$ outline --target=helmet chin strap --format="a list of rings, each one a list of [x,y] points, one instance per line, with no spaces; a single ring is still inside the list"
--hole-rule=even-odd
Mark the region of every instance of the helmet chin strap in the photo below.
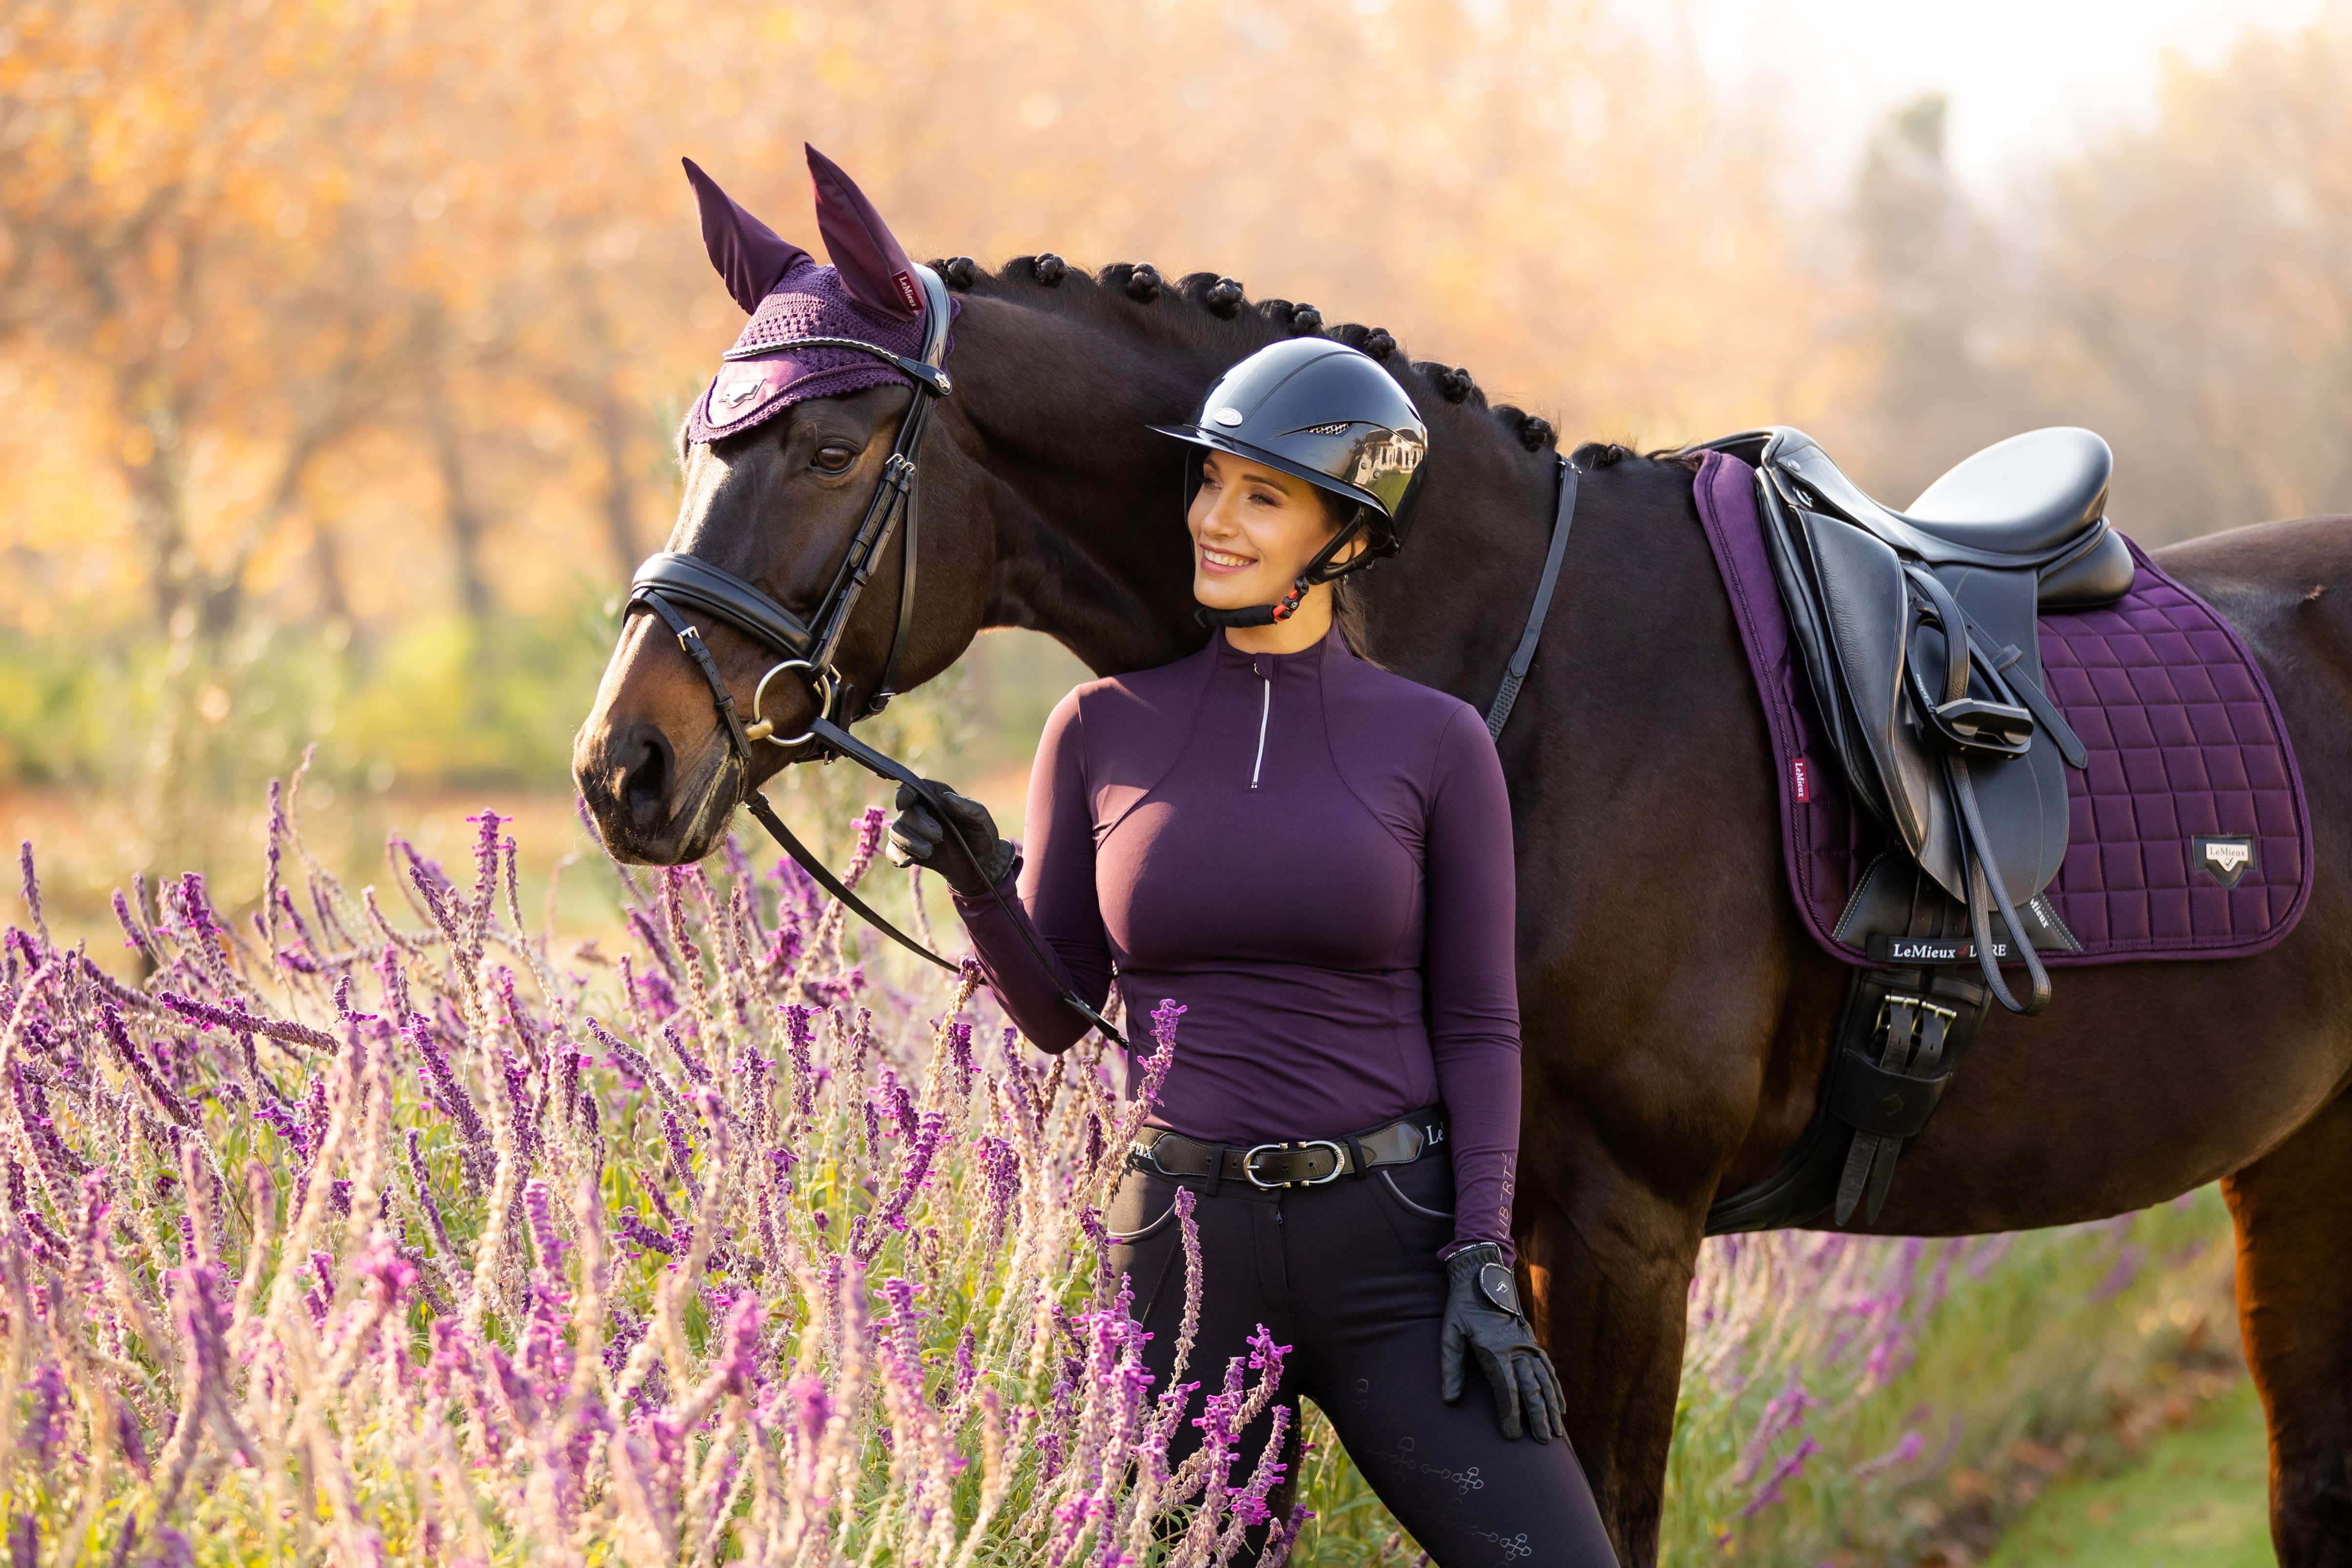
[[[1360,506],[1353,518],[1325,545],[1295,579],[1291,591],[1276,603],[1227,609],[1196,606],[1194,616],[1198,622],[1208,627],[1244,628],[1275,624],[1287,621],[1296,612],[1310,587],[1329,581],[1372,563],[1363,559],[1349,560],[1335,570],[1329,569],[1332,557],[1360,529],[1363,520],[1363,508]]]

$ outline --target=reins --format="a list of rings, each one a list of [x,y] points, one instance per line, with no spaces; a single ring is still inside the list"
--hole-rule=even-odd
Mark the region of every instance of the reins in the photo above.
[[[644,604],[658,615],[701,672],[745,771],[745,803],[753,816],[795,862],[845,907],[911,952],[954,974],[962,967],[918,942],[863,900],[788,828],[750,779],[754,743],[764,740],[787,748],[814,743],[820,752],[841,756],[916,791],[977,872],[985,848],[971,845],[932,787],[906,765],[856,738],[847,729],[849,686],[833,663],[853,612],[894,529],[900,533],[903,564],[893,639],[879,682],[864,712],[878,712],[894,695],[891,685],[911,631],[917,557],[913,495],[919,445],[932,404],[953,390],[944,366],[950,308],[945,287],[932,268],[915,267],[928,305],[922,357],[914,361],[864,340],[831,337],[794,338],[727,358],[750,358],[794,348],[831,347],[867,353],[910,377],[916,391],[876,490],[834,580],[808,623],[754,584],[688,553],[660,551],[641,566],[632,583],[630,605]],[[747,726],[697,626],[681,614],[673,599],[708,613],[785,657],[764,673],[755,691],[751,721]],[[786,673],[799,675],[813,698],[814,716],[800,736],[780,738],[761,710],[769,682]],[[992,884],[989,893],[1050,977],[1056,967],[1001,889]],[[1129,1042],[1107,1019],[1066,988],[1056,987],[1062,1000],[1123,1050]]]
[[[829,347],[866,353],[897,369],[914,382],[914,397],[846,556],[814,612],[806,622],[753,583],[688,553],[664,551],[648,558],[633,579],[628,606],[643,604],[661,619],[706,680],[732,746],[746,768],[744,805],[775,841],[827,894],[879,932],[930,963],[960,974],[961,966],[918,942],[863,900],[789,829],[750,779],[756,742],[814,747],[815,756],[839,756],[916,792],[977,873],[987,847],[971,843],[931,785],[904,763],[856,739],[848,725],[885,706],[911,631],[917,558],[914,497],[918,451],[932,404],[953,391],[944,362],[950,308],[945,286],[931,267],[914,267],[926,298],[925,338],[919,361],[859,340],[826,337],[792,339],[728,354],[730,360],[754,358],[793,348]],[[861,715],[849,712],[849,685],[833,664],[852,613],[895,530],[900,538],[903,568],[893,638],[881,675]],[[1532,663],[1559,571],[1577,494],[1578,469],[1565,457],[1559,459],[1556,515],[1527,624],[1486,718],[1491,735],[1499,737]],[[766,671],[755,689],[751,722],[746,723],[701,634],[679,605],[715,617],[783,658]],[[814,715],[799,736],[781,738],[761,711],[769,682],[782,674],[796,675],[810,691]],[[992,883],[989,894],[1049,977],[1057,969],[1020,910]],[[1059,998],[1121,1050],[1129,1042],[1100,1012],[1057,982]]]

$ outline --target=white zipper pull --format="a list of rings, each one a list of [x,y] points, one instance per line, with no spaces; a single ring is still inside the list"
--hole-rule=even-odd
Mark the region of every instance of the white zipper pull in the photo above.
[[[1253,672],[1259,674],[1263,684],[1261,716],[1255,757],[1249,786],[1250,790],[1258,790],[1264,756],[1268,718],[1270,712],[1271,679],[1270,673],[1260,669],[1257,658],[1252,660]]]

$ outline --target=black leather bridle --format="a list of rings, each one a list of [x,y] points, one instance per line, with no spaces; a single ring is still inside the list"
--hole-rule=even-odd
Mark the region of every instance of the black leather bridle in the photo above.
[[[841,348],[870,355],[909,377],[916,390],[879,480],[840,569],[806,622],[755,584],[687,552],[664,551],[648,558],[634,577],[628,606],[646,605],[664,622],[701,672],[745,770],[745,806],[794,861],[836,900],[901,946],[952,973],[962,967],[909,936],[856,894],[787,827],[750,779],[755,744],[764,741],[787,748],[808,747],[812,756],[841,756],[917,792],[976,869],[987,847],[970,844],[933,788],[909,767],[853,737],[847,725],[885,707],[911,631],[918,556],[913,499],[918,454],[932,403],[952,392],[952,382],[944,367],[950,307],[945,286],[930,267],[915,266],[927,304],[922,356],[913,360],[862,340],[808,336],[729,352],[728,360],[760,357],[793,348]],[[901,581],[892,643],[875,691],[860,709],[852,709],[850,685],[834,663],[861,595],[895,530],[902,542]],[[751,720],[747,726],[697,626],[688,620],[680,605],[713,616],[782,658],[763,674],[754,694]],[[783,674],[798,675],[814,704],[814,715],[802,735],[780,738],[761,710],[770,682]],[[1061,998],[1122,1049],[1128,1042],[1097,1010],[1065,988]],[[1000,889],[990,891],[1050,976],[1055,967]]]
[[[800,337],[728,353],[729,360],[756,358],[793,348],[838,348],[868,354],[908,376],[916,389],[880,480],[832,585],[806,622],[755,584],[689,553],[664,551],[649,557],[634,576],[627,608],[645,605],[662,620],[700,670],[745,771],[744,805],[793,860],[835,899],[899,945],[952,973],[962,967],[907,935],[860,898],[789,830],[749,778],[756,742],[809,748],[810,757],[843,757],[917,793],[977,870],[988,847],[970,844],[931,785],[905,764],[856,739],[847,726],[886,706],[912,627],[917,562],[914,493],[919,449],[932,403],[953,391],[944,365],[950,307],[944,283],[930,267],[915,266],[927,304],[922,356],[915,361],[859,339]],[[850,686],[833,664],[859,599],[895,529],[902,541],[901,582],[892,643],[876,689],[861,711],[851,711]],[[1578,469],[1560,459],[1553,530],[1525,632],[1486,717],[1490,732],[1498,737],[1534,657],[1561,563],[1577,492]],[[782,658],[763,674],[754,694],[751,722],[746,725],[707,644],[680,605],[717,618]],[[769,682],[786,673],[799,676],[814,702],[814,715],[800,736],[779,738],[761,710]],[[1049,976],[1055,967],[1000,888],[990,892]],[[1122,1050],[1129,1042],[1099,1012],[1065,988],[1060,998]]]

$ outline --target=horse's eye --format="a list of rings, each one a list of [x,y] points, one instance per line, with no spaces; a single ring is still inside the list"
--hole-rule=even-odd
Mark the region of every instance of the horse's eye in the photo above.
[[[835,444],[828,444],[819,448],[814,456],[814,465],[826,472],[838,473],[846,469],[854,459],[855,454],[847,447]]]

